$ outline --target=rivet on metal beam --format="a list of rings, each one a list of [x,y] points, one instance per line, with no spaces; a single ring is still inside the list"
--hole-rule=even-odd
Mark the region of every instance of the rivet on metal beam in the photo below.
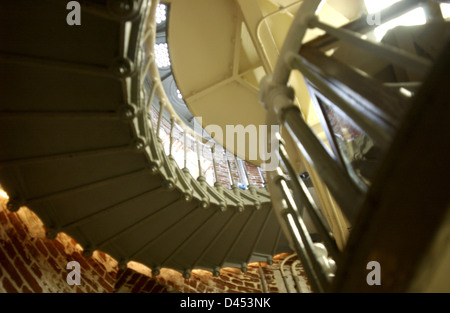
[[[125,104],[121,106],[120,106],[118,110],[119,116],[124,120],[130,120],[134,118],[136,116],[137,110],[136,106],[132,104]]]
[[[126,58],[117,58],[113,63],[111,67],[111,70],[116,77],[124,78],[132,75],[135,69],[135,65],[134,64],[130,59]]]
[[[152,271],[152,276],[156,276],[160,275],[160,267],[158,266],[156,266],[151,269]]]
[[[185,202],[189,202],[191,201],[193,197],[192,194],[191,194],[187,192],[185,194],[184,192],[183,198],[184,196],[184,200]]]
[[[137,137],[133,140],[132,145],[136,150],[144,150],[147,145],[147,142],[145,138],[143,137]]]
[[[190,279],[191,275],[191,271],[190,269],[186,269],[183,273],[183,277],[186,279]]]
[[[118,263],[118,268],[121,270],[126,270],[128,267],[128,259],[121,259]]]

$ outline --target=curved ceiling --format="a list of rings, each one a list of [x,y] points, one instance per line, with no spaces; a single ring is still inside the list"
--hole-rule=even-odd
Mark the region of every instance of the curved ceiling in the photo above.
[[[259,145],[256,160],[254,151],[249,152],[250,142],[259,142],[259,131],[257,138],[246,137],[245,150],[238,142],[238,138],[230,132],[227,137],[226,125],[232,126],[229,130],[238,125],[249,126],[248,130],[253,129],[259,130],[261,125],[265,125],[265,112],[258,100],[258,85],[261,78],[273,68],[285,36],[292,21],[293,15],[299,7],[301,1],[283,0],[215,0],[165,1],[170,4],[168,32],[168,39],[172,70],[178,87],[189,109],[197,119],[201,117],[202,126],[208,130],[211,125],[218,125],[222,131],[212,133],[216,141],[238,156],[252,163],[260,164],[261,160]],[[343,7],[347,18],[328,5],[326,9],[336,15],[338,24],[342,24],[361,10],[353,0],[350,6],[348,0],[336,0],[331,2]]]

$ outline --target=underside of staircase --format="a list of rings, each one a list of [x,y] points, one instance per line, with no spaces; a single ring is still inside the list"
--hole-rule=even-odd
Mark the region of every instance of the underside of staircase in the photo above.
[[[208,186],[190,175],[188,171],[179,168],[175,161],[167,156],[152,127],[141,92],[143,59],[139,52],[139,43],[151,1],[125,1],[129,6],[114,5],[122,1],[81,1],[81,25],[68,26],[66,1],[36,1],[16,0],[2,3],[0,13],[1,26],[0,35],[0,87],[0,184],[10,197],[8,208],[13,211],[25,206],[36,212],[46,226],[48,237],[54,237],[59,232],[67,233],[82,245],[87,255],[96,250],[104,251],[113,257],[124,267],[129,260],[139,262],[153,269],[155,276],[162,267],[178,270],[188,278],[192,269],[201,268],[217,274],[221,267],[230,266],[246,270],[247,263],[255,261],[271,262],[275,253],[290,251],[272,208],[270,196],[266,189],[246,190],[229,190]]]

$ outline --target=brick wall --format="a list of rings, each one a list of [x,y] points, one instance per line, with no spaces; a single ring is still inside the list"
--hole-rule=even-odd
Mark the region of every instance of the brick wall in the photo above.
[[[209,272],[201,270],[193,270],[190,279],[184,279],[180,273],[174,270],[163,268],[159,276],[153,276],[149,268],[136,262],[129,262],[126,270],[119,269],[117,261],[103,252],[95,251],[90,258],[83,256],[81,246],[69,236],[60,232],[56,238],[52,240],[45,237],[45,229],[40,219],[31,211],[24,206],[16,213],[9,212],[6,208],[7,199],[0,196],[0,292],[15,293],[19,292],[34,293],[109,293],[117,292],[152,293],[180,292],[185,293],[202,293],[206,292],[217,293],[255,293],[263,291],[263,280],[269,292],[286,292],[279,269],[281,262],[288,254],[277,255],[272,265],[262,262],[249,264],[247,273],[233,268],[222,268],[219,276],[215,277]],[[81,270],[81,284],[72,286],[67,283],[66,279],[71,270],[65,268],[70,260],[79,262]],[[261,265],[263,276],[259,273]]]
[[[39,218],[24,206],[16,213],[12,213],[6,210],[6,199],[0,197],[0,292],[51,293],[61,292],[68,293],[110,293],[124,290],[128,279],[139,279],[139,284],[135,284],[133,291],[148,292],[167,292],[173,290],[156,280],[131,270],[124,273],[118,270],[117,262],[107,254],[97,251],[89,258],[82,256],[82,247],[70,237],[63,233],[59,233],[56,239],[50,240],[45,237],[45,230]],[[67,263],[71,261],[79,262],[81,270],[81,284],[70,286],[65,279],[72,269],[66,269]]]

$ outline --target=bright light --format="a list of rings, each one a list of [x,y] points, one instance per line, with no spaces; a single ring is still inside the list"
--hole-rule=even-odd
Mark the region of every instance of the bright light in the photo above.
[[[441,3],[440,6],[442,14],[445,20],[446,19],[450,17],[450,4],[446,3]]]
[[[179,89],[177,89],[177,96],[180,100],[181,99],[183,98],[181,92],[180,93]]]
[[[162,22],[166,21],[166,5],[162,4],[159,4],[156,10],[156,15],[155,20],[156,18],[156,23],[159,24],[164,23]]]
[[[170,60],[168,51],[168,47],[167,43],[163,43],[159,44],[156,44],[154,47],[155,57],[157,65],[160,68],[168,67],[170,64]]]
[[[381,10],[390,6],[395,3],[401,1],[399,0],[364,0],[366,8],[368,13],[371,14],[381,11]]]
[[[374,29],[374,34],[377,41],[380,41],[389,30],[397,26],[403,26],[422,25],[426,23],[426,18],[425,11],[420,7],[406,13],[401,16],[379,26]],[[383,9],[401,0],[365,0],[365,3],[368,13],[371,14],[378,12]]]
[[[0,198],[9,199],[9,197],[5,191],[1,189],[0,190]]]

